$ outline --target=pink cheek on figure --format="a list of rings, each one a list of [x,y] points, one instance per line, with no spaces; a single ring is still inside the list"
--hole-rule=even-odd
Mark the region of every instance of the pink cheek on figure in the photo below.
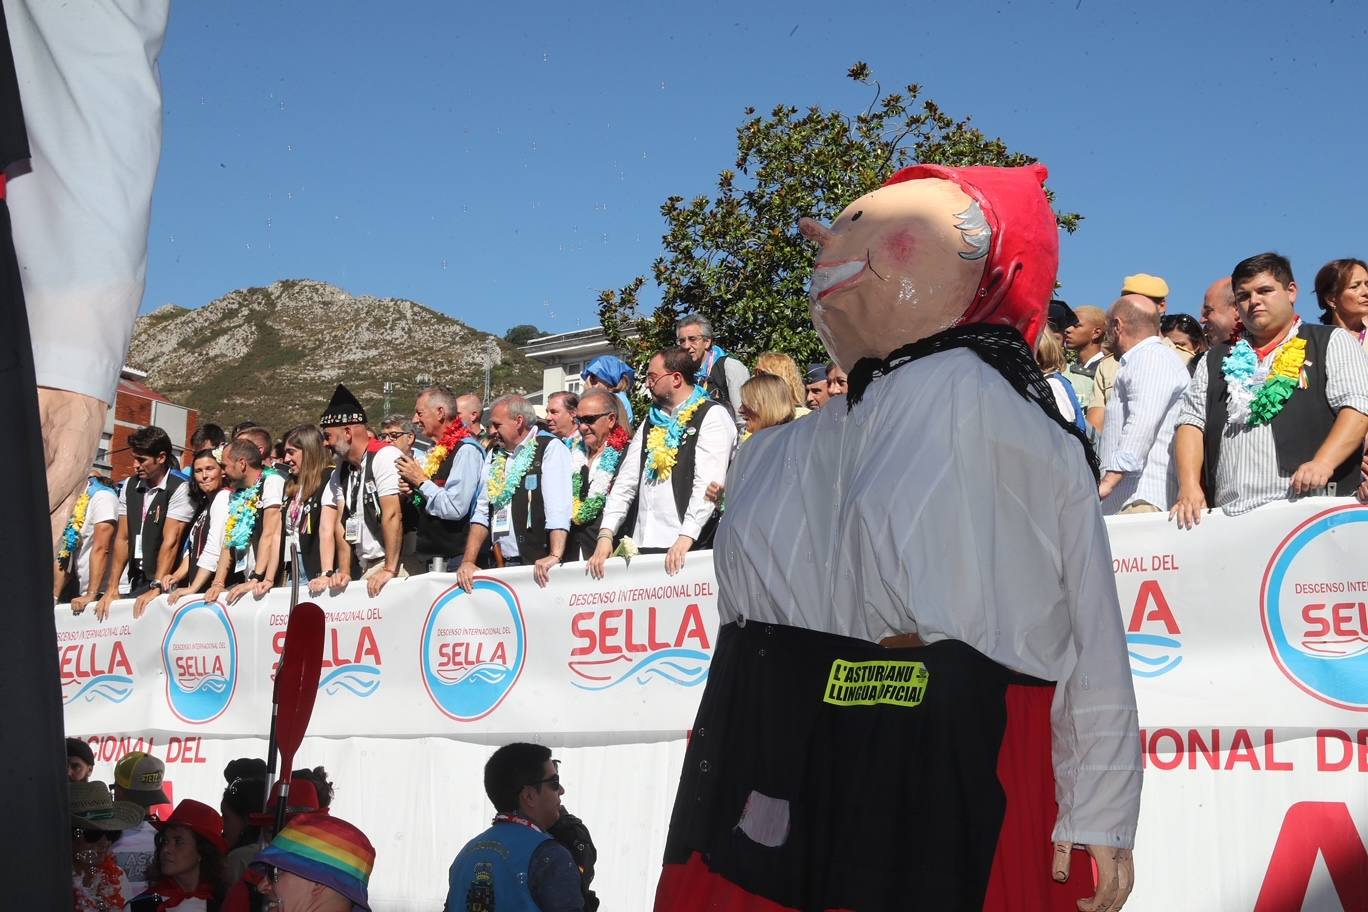
[[[908,229],[902,229],[889,233],[880,246],[882,253],[890,260],[894,262],[902,262],[911,258],[919,246],[919,241],[915,231]]]

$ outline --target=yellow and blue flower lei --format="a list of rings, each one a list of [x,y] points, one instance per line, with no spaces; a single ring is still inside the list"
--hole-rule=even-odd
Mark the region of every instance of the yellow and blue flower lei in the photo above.
[[[659,482],[669,479],[677,460],[677,455],[688,424],[697,410],[708,398],[701,386],[696,386],[692,394],[676,415],[672,416],[657,406],[651,408],[648,419],[651,426],[646,438],[647,455],[645,461],[645,474],[648,482]]]
[[[524,445],[513,460],[511,470],[508,464],[508,454],[501,450],[494,455],[488,485],[488,500],[491,511],[498,511],[508,504],[528,471],[535,455],[537,447],[535,437]]]

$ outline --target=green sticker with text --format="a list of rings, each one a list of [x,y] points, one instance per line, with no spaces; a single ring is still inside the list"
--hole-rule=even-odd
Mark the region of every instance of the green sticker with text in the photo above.
[[[824,702],[839,706],[862,706],[883,704],[914,707],[922,702],[929,678],[924,663],[916,661],[881,661],[851,662],[838,659],[833,661],[825,691]]]

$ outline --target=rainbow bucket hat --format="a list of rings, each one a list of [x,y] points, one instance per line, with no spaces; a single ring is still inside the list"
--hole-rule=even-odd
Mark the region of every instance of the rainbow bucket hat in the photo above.
[[[311,813],[295,817],[252,861],[252,867],[273,866],[329,888],[351,900],[354,910],[370,912],[367,894],[367,884],[374,865],[375,849],[365,835],[352,824],[327,814]]]

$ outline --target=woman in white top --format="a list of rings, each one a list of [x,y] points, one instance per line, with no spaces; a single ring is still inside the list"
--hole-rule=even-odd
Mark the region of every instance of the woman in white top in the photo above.
[[[1339,326],[1355,334],[1363,345],[1368,349],[1368,330],[1365,325],[1368,320],[1368,263],[1356,258],[1332,260],[1318,271],[1314,285],[1314,291],[1322,311],[1321,323]]]
[[[196,452],[192,463],[193,481],[191,496],[196,512],[191,522],[180,562],[175,571],[165,577],[160,590],[154,588],[145,593],[135,602],[134,617],[140,617],[155,597],[167,592],[169,602],[173,607],[184,596],[204,591],[217,568],[228,512],[229,492],[217,450],[206,449]]]
[[[1057,407],[1064,418],[1071,423],[1079,424],[1081,409],[1071,383],[1064,376],[1067,364],[1063,348],[1060,342],[1047,326],[1040,334],[1035,349],[1036,361],[1050,386]]]

